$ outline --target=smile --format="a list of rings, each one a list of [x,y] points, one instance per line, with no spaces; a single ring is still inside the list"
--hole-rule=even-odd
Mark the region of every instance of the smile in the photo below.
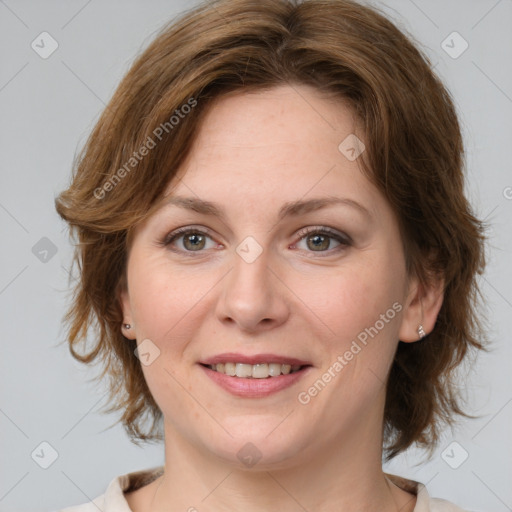
[[[277,377],[281,375],[287,375],[298,371],[303,367],[300,365],[296,365],[273,363],[267,363],[251,364],[227,362],[210,365],[207,366],[212,370],[232,377],[245,378],[263,379],[271,377]]]
[[[313,366],[309,365],[270,363],[261,363],[251,364],[247,363],[225,362],[227,363],[200,364],[198,365],[209,379],[222,389],[237,397],[253,399],[267,397],[292,386],[307,375],[313,370]]]

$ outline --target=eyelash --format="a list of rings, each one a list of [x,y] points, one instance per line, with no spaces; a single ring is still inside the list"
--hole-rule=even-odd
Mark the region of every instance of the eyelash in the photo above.
[[[348,235],[342,234],[330,228],[321,226],[323,227],[309,227],[301,229],[296,235],[300,239],[293,246],[308,236],[312,234],[326,235],[331,238],[337,241],[340,245],[333,249],[329,249],[326,251],[305,251],[312,253],[318,253],[320,258],[322,254],[329,255],[342,250],[352,245],[352,240]],[[203,228],[183,227],[185,228],[180,228],[168,234],[161,243],[161,246],[168,247],[178,239],[188,234],[197,234],[209,237],[213,240],[213,238],[208,229]],[[197,253],[205,252],[203,250],[195,251],[190,251],[178,249],[171,249],[172,251],[193,256]]]
[[[350,237],[346,234],[342,234],[328,227],[308,227],[300,230],[296,236],[300,238],[297,243],[301,241],[309,235],[313,234],[326,235],[330,238],[336,240],[340,244],[338,247],[324,251],[308,251],[306,252],[316,253],[320,255],[324,254],[329,255],[333,254],[333,252],[338,252],[352,245],[352,241]]]

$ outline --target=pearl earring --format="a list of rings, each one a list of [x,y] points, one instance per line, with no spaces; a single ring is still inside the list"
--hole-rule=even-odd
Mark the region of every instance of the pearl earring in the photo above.
[[[129,324],[123,324],[123,327],[128,330],[131,329],[131,325]]]
[[[425,337],[426,335],[426,334],[422,325],[420,324],[417,331],[420,338],[421,339]]]

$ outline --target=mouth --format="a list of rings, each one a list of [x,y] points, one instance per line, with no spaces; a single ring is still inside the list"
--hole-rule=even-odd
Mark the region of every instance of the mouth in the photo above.
[[[226,391],[236,396],[247,398],[262,398],[292,386],[306,375],[314,366],[307,361],[271,354],[261,354],[252,356],[230,353],[217,355],[199,363],[207,377]]]
[[[286,375],[297,372],[310,365],[293,365],[281,363],[265,363],[251,364],[235,362],[224,362],[226,363],[209,364],[211,365],[201,364],[204,366],[216,372],[233,377],[251,379],[262,379],[278,377],[281,375]]]

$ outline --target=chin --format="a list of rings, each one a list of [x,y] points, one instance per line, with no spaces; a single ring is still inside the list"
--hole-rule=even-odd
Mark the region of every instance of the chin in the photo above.
[[[230,421],[223,422],[226,429],[233,437],[226,434],[214,440],[210,437],[204,440],[204,447],[225,462],[239,469],[256,471],[284,469],[300,463],[304,456],[304,449],[313,442],[305,434],[304,428],[297,425],[284,425],[289,419],[282,420],[287,416],[268,416],[262,419],[253,417],[234,418]]]

